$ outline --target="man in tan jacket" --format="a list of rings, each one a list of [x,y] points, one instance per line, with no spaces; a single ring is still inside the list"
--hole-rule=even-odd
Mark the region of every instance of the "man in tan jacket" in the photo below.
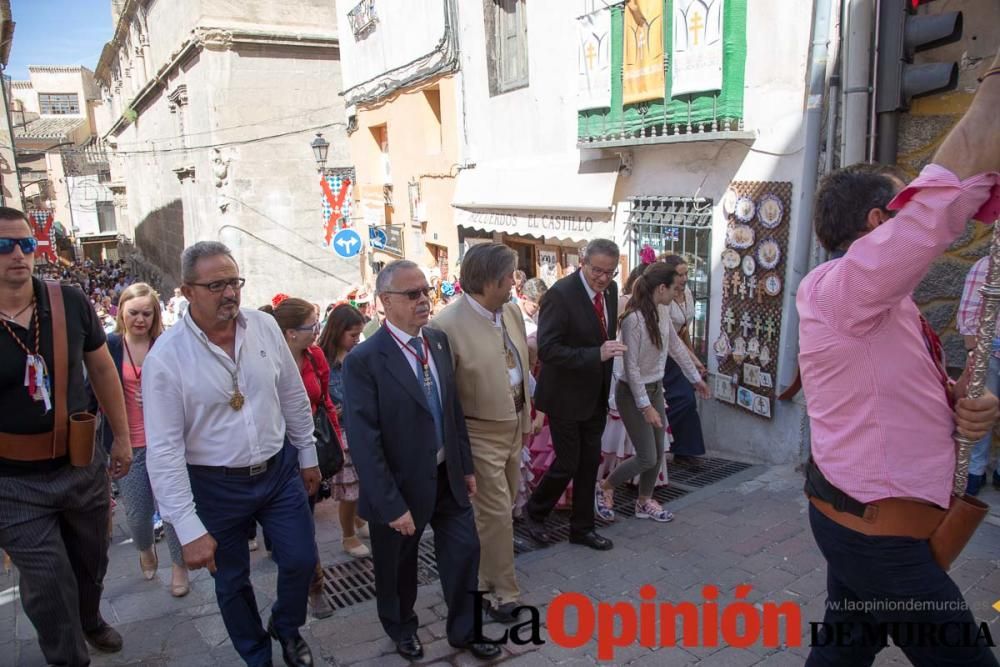
[[[478,491],[472,500],[481,546],[479,589],[487,592],[486,607],[491,617],[503,623],[512,623],[519,594],[514,565],[512,507],[520,481],[520,461],[524,438],[531,430],[530,402],[531,380],[526,332],[520,310],[509,300],[517,263],[517,253],[500,243],[475,245],[467,251],[461,266],[463,296],[445,308],[430,325],[445,332],[450,342],[459,397],[467,423]]]

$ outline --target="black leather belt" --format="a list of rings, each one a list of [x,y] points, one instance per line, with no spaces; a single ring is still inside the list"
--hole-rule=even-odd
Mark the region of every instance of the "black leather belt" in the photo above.
[[[251,478],[264,473],[278,463],[278,460],[282,452],[280,450],[267,460],[261,463],[245,467],[204,466],[202,465],[189,465],[189,467],[196,470],[230,476]]]

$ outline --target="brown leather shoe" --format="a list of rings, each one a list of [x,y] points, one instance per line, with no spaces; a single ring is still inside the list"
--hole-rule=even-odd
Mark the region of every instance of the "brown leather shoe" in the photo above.
[[[109,624],[105,623],[94,631],[89,632],[85,632],[85,639],[91,646],[99,651],[107,653],[116,653],[122,650],[123,644],[122,636],[112,627]]]

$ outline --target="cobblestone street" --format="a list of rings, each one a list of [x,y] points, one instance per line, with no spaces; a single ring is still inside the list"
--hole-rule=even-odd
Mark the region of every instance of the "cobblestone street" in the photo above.
[[[543,607],[559,592],[580,592],[595,600],[638,602],[639,586],[653,584],[663,600],[700,602],[702,585],[713,583],[721,589],[720,610],[740,583],[752,584],[749,601],[796,601],[803,607],[804,646],[782,649],[666,648],[655,651],[636,645],[617,650],[613,664],[733,666],[802,664],[808,650],[808,621],[822,620],[825,592],[825,566],[810,533],[798,474],[790,467],[768,468],[757,466],[685,496],[669,505],[678,518],[667,526],[628,518],[601,531],[616,542],[613,552],[597,552],[563,543],[518,556],[517,565],[525,603]],[[170,564],[165,545],[160,544],[160,580],[144,582],[139,573],[136,554],[123,529],[119,509],[105,596],[105,618],[123,632],[126,648],[114,656],[94,656],[94,665],[182,665],[186,667],[242,664],[229,641],[216,605],[211,578],[203,571],[193,576],[191,594],[179,600],[169,597]],[[404,665],[377,620],[374,600],[338,610],[332,618],[311,622],[302,630],[320,665]],[[1000,636],[999,614],[989,608],[1000,596],[1000,494],[989,487],[981,496],[995,508],[952,572],[979,621],[988,621],[993,637]],[[0,636],[8,640],[0,646],[0,665],[32,667],[45,665],[14,591],[16,574],[0,575]],[[471,665],[480,661],[450,647],[444,636],[445,609],[437,582],[421,588],[417,605],[426,657],[422,664]],[[576,650],[562,649],[550,641],[542,646],[506,646],[501,661],[510,665],[591,664],[597,661],[594,641]],[[334,504],[327,501],[316,510],[324,565],[343,561]],[[261,551],[252,554],[253,578],[263,617],[273,600],[277,567]],[[909,664],[897,648],[882,651],[876,665]],[[487,624],[485,634],[496,636],[501,626]],[[275,642],[274,664],[283,664]]]

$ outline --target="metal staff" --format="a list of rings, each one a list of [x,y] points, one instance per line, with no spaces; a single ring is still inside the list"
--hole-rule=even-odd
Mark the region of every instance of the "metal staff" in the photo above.
[[[1000,306],[1000,223],[993,221],[993,234],[989,251],[989,266],[986,280],[980,291],[982,298],[982,308],[969,380],[967,396],[971,398],[980,398],[985,390],[985,382],[992,350],[992,343],[996,336],[996,323]],[[967,485],[971,452],[975,442],[957,433],[953,436],[956,443],[956,467],[953,485],[953,495],[964,496]]]

